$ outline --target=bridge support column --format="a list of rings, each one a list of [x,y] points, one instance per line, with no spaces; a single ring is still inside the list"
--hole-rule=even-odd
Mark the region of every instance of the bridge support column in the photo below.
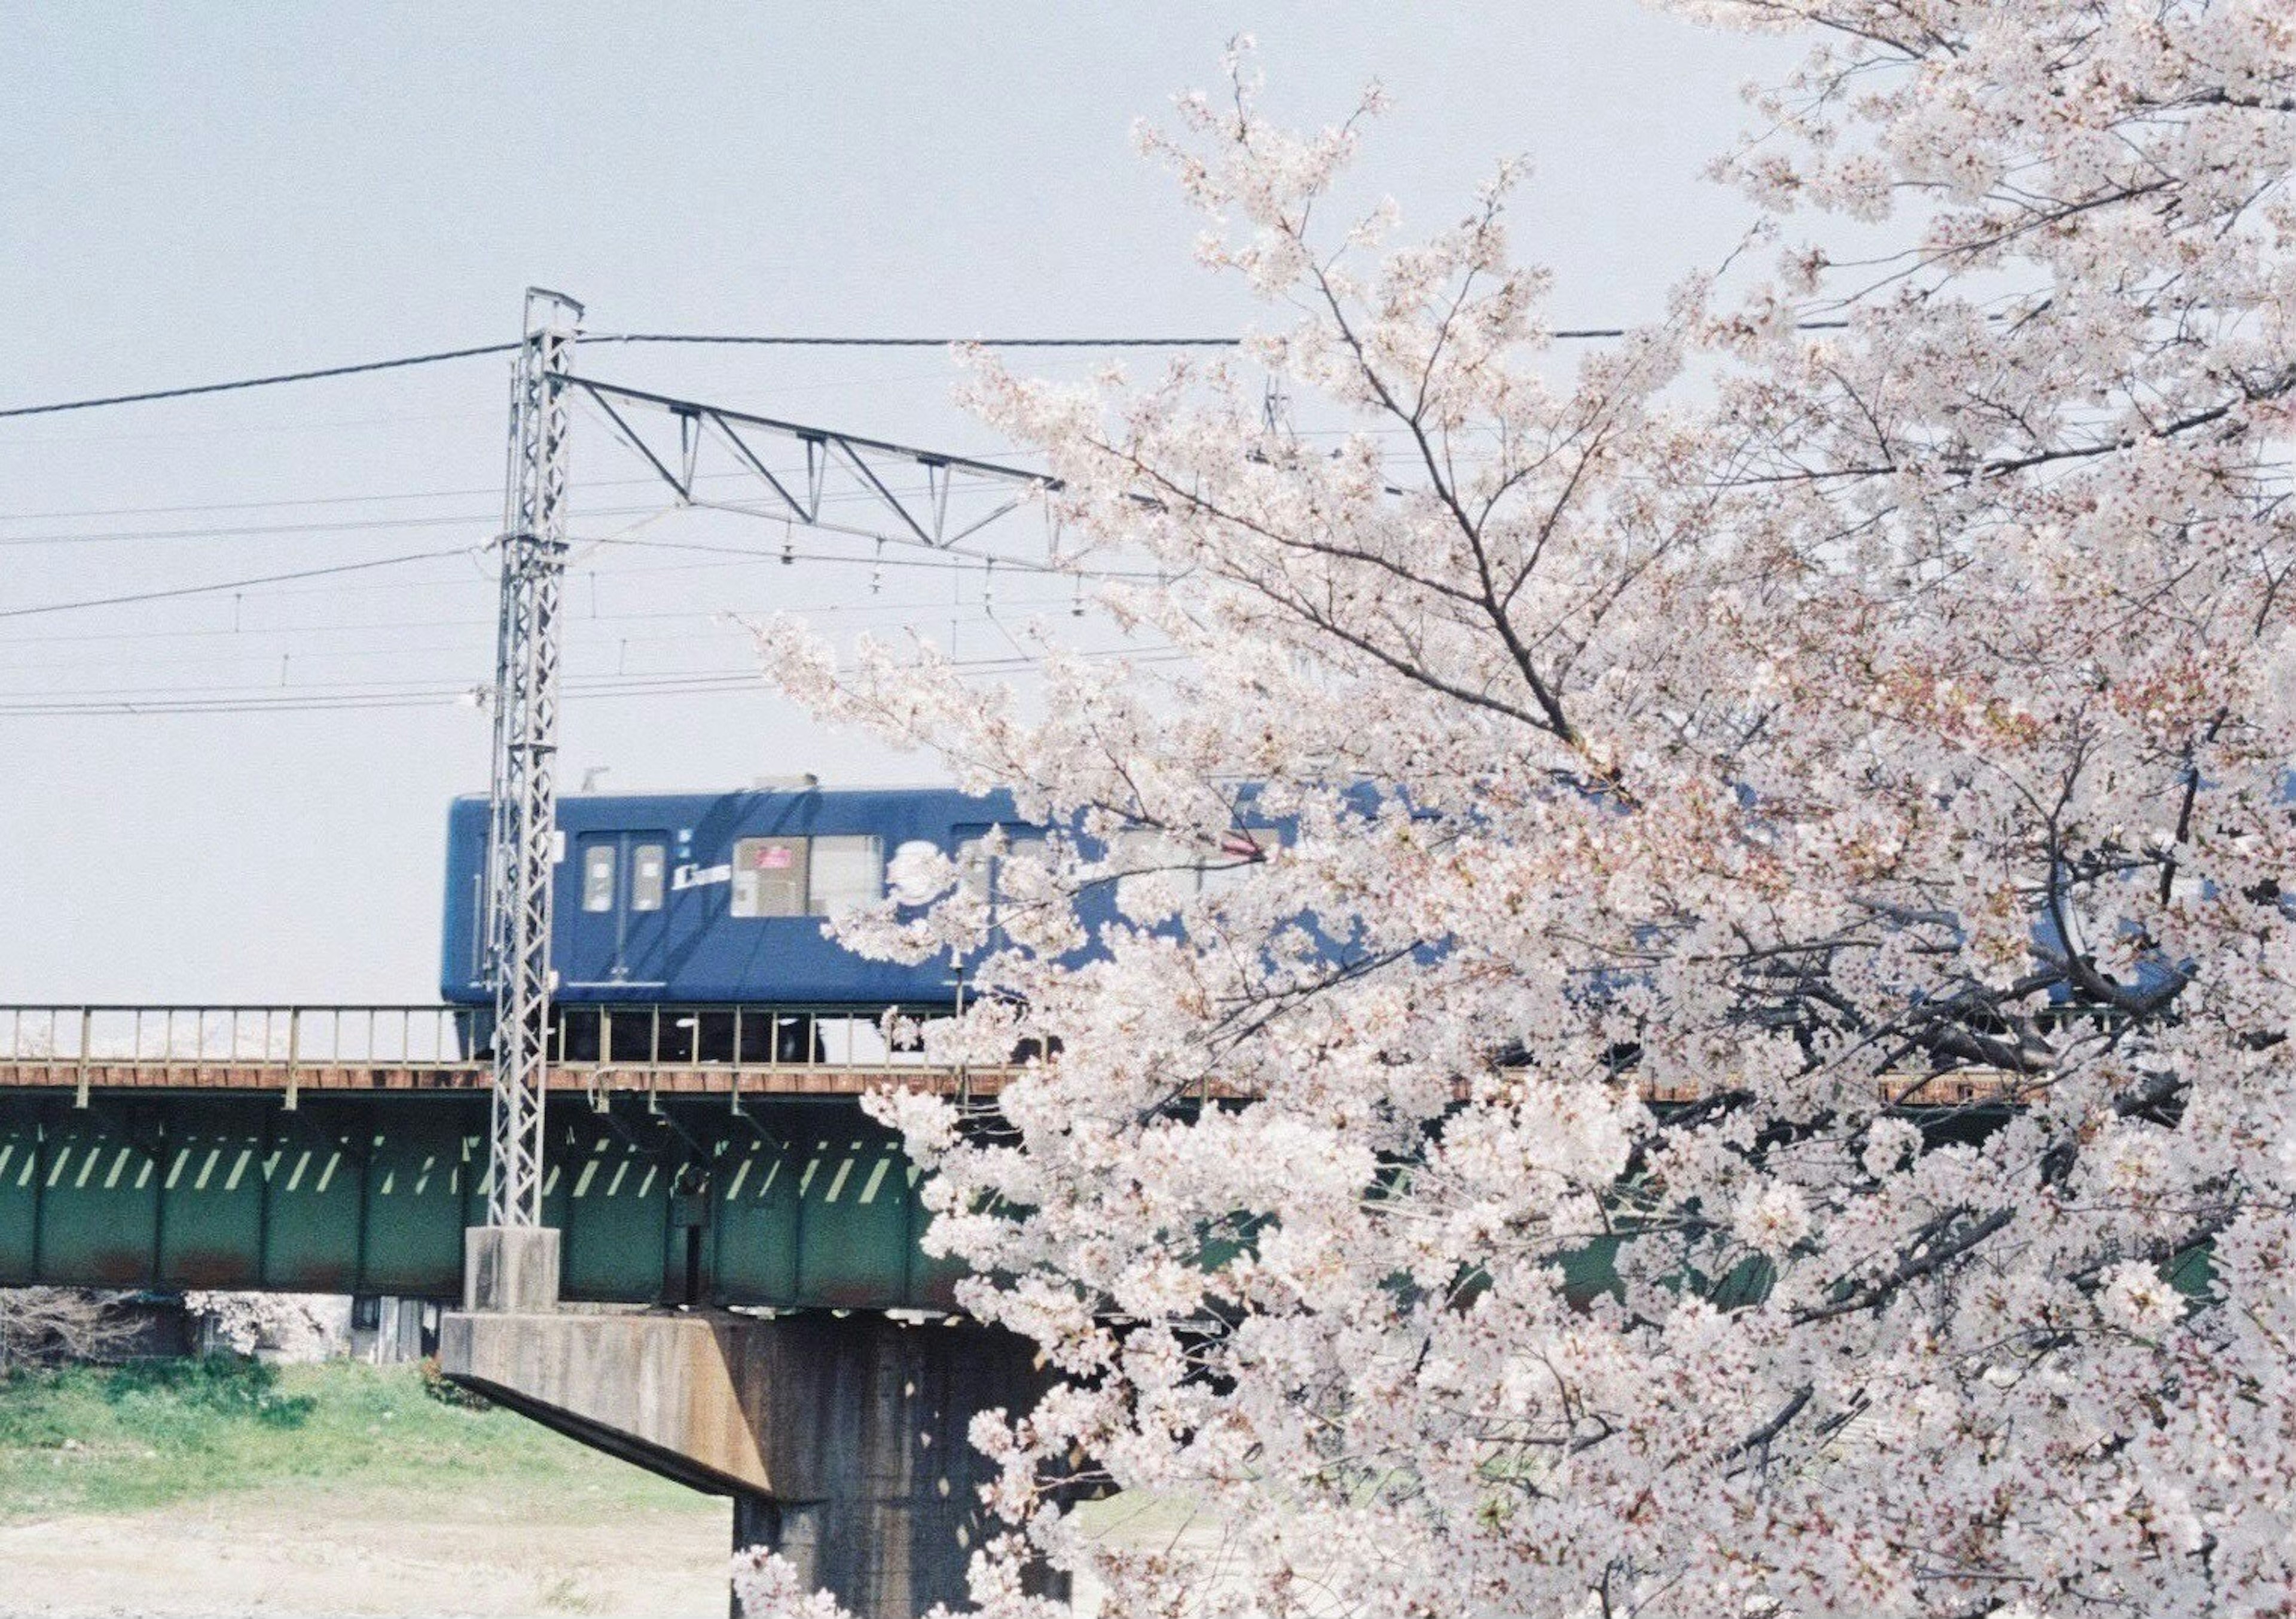
[[[734,1549],[768,1545],[864,1619],[912,1619],[939,1601],[964,1607],[967,1562],[994,1527],[977,1499],[991,1467],[968,1443],[970,1419],[983,1409],[1027,1410],[1046,1384],[1027,1341],[979,1323],[911,1325],[878,1314],[799,1314],[769,1321],[728,1314],[517,1314],[486,1312],[448,1315],[441,1330],[440,1361],[448,1376],[553,1427],[694,1488],[734,1497]]]
[[[559,1287],[561,1233],[553,1227],[481,1226],[464,1229],[463,1309],[467,1312],[545,1312],[557,1307]]]

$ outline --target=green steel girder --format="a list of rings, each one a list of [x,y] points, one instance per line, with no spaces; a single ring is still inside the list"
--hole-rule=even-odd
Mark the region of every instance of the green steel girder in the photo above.
[[[485,1218],[487,1112],[485,1094],[311,1094],[291,1112],[275,1097],[171,1092],[98,1098],[83,1110],[68,1097],[0,1094],[0,1284],[385,1293],[445,1298],[460,1296],[463,1229]],[[847,1099],[749,1098],[737,1116],[724,1098],[662,1098],[656,1111],[626,1098],[613,1114],[598,1114],[578,1097],[550,1100],[544,1220],[562,1231],[562,1296],[574,1301],[686,1303],[690,1275],[700,1303],[781,1307],[951,1309],[958,1267],[922,1255],[919,1174],[893,1137]]]

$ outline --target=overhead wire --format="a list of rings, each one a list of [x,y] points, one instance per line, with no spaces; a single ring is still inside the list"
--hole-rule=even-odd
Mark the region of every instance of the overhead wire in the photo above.
[[[482,689],[465,682],[397,683],[347,682],[265,691],[251,687],[190,689],[184,696],[83,693],[0,698],[0,718],[335,711],[462,704],[472,707]],[[585,699],[711,693],[746,690],[771,695],[773,689],[756,668],[672,671],[646,675],[568,678],[566,695]],[[1187,653],[1167,650],[1107,649],[1079,651],[1074,656],[1100,659],[1122,659],[1132,665],[1160,665],[1186,661]],[[1035,666],[1035,658],[951,658],[947,666],[967,675],[1015,672]]]
[[[884,541],[958,560],[937,561],[929,557],[892,558],[781,549],[768,551],[701,542],[610,537],[583,542],[621,548],[671,551],[718,555],[756,561],[813,561],[838,565],[966,573],[977,571],[992,560],[998,566],[1062,578],[1078,577],[1103,581],[1168,579],[1169,573],[1047,564],[943,546],[906,536],[886,536]]]
[[[304,626],[216,627],[169,632],[119,632],[80,636],[29,637],[0,646],[0,675],[120,666],[116,659],[91,660],[83,657],[15,659],[4,655],[21,644],[193,637],[269,642],[272,648],[292,637],[328,636],[328,645],[293,652],[299,665],[463,651],[472,642],[466,638],[414,642],[403,638],[409,632],[439,630],[468,631],[472,637],[496,628],[494,617],[471,617],[413,620],[380,620]],[[922,600],[766,605],[740,605],[719,608],[566,614],[570,626],[684,624],[721,626],[721,621],[759,617],[782,610],[795,610],[808,617],[945,614],[949,603],[938,598]],[[211,667],[275,660],[275,650],[253,648],[209,655],[135,658],[136,669]],[[616,639],[629,645],[686,642],[743,633],[733,625],[718,627],[624,634]],[[1065,593],[1016,598],[996,604],[1000,610],[1068,608],[1073,599]],[[348,646],[340,642],[349,631],[392,636],[383,645]],[[963,617],[967,625],[987,624],[997,612],[968,601]],[[0,699],[22,692],[0,687]]]
[[[578,343],[585,345],[630,344],[847,348],[947,348],[961,345],[996,348],[1197,348],[1237,347],[1242,339],[1234,336],[999,337],[822,336],[661,333],[578,333]]]
[[[136,695],[127,687],[72,696],[36,693],[0,694],[0,711],[11,714],[264,711],[316,707],[373,707],[400,702],[414,683],[331,683],[351,691],[299,690],[252,696],[246,688],[176,688],[174,695]],[[204,397],[510,354],[525,347],[521,339],[203,383],[0,408],[0,421]],[[1010,337],[972,339],[652,333],[590,334],[586,343],[906,348],[946,348],[959,340],[1001,348],[1228,348],[1237,340],[1227,337]],[[476,554],[476,547],[460,546],[163,587],[45,601],[0,609],[1,621],[264,590],[273,586]],[[455,514],[331,521],[4,536],[0,544],[10,547],[203,539],[266,540],[320,534],[457,526],[487,520]],[[940,552],[933,558],[865,559],[817,551],[765,552],[742,548],[635,540],[627,532],[586,543],[705,552],[750,563],[770,559],[967,572],[995,561],[953,546],[924,548]],[[373,502],[448,498],[490,492],[459,490],[387,495],[16,514],[0,521],[345,505]],[[697,683],[734,678],[686,672],[652,677],[624,677],[605,687],[570,681],[573,691],[627,691],[707,689]],[[1103,577],[1157,576],[1047,566],[1037,571]],[[422,701],[461,695],[467,687],[429,687]],[[582,515],[592,518],[648,511],[642,507],[600,509]],[[1005,667],[1012,659],[988,659],[967,666]],[[1006,558],[1009,566],[1028,568],[1026,560]]]
[[[298,382],[414,367],[474,356],[512,352],[525,346],[521,339],[327,367],[270,374],[213,383],[198,384],[0,409],[0,419],[21,418],[239,391]]]
[[[127,543],[142,540],[262,539],[290,536],[360,532],[383,529],[459,526],[492,527],[498,523],[498,511],[240,525],[201,525],[180,527],[43,532],[33,534],[0,534],[0,548]],[[571,521],[637,515],[680,509],[722,510],[755,516],[748,508],[697,499],[693,501],[585,508],[570,512]],[[865,490],[829,490],[818,496],[824,505],[868,504],[877,498]],[[577,489],[659,486],[659,478],[638,478],[588,480]],[[379,495],[342,498],[333,503],[430,497]],[[743,478],[747,474],[732,472],[701,475],[711,480]],[[955,484],[969,490],[988,480],[958,477]],[[55,513],[56,517],[108,515],[92,510],[83,513]],[[249,503],[250,507],[322,503]],[[150,514],[162,514],[166,508],[150,508]],[[475,490],[463,493],[479,495],[491,491]]]
[[[0,548],[199,539],[239,539],[256,540],[408,528],[493,527],[498,521],[495,516],[455,514],[261,525],[208,526],[171,529],[119,530],[26,535],[0,535]],[[620,516],[656,510],[652,505],[594,510],[583,515],[590,517]]]
[[[1235,348],[1244,339],[1237,336],[890,336],[636,332],[579,334],[582,345],[661,345],[884,349],[951,348],[960,344],[995,348],[1162,349]],[[0,420],[19,419],[122,405],[173,400],[409,368],[518,351],[525,339],[226,380],[0,408]],[[1562,328],[1546,334],[1554,340],[1611,340],[1627,336],[1628,327]],[[1812,322],[1811,328],[1847,324],[1840,322]]]
[[[282,497],[258,500],[120,507],[94,507],[0,513],[0,524],[21,522],[136,516],[168,516],[198,512],[273,510],[298,507],[378,504],[427,500],[490,497],[499,503],[503,489],[497,485],[447,489]],[[569,484],[570,495],[600,489],[660,486],[659,475],[648,474],[621,478],[585,478]],[[712,481],[746,478],[750,474],[736,471],[700,474],[700,480]],[[84,537],[66,535],[58,539]]]
[[[275,583],[386,568],[430,560],[463,559],[477,564],[488,549],[486,545],[455,547],[324,568],[52,603],[0,612],[0,618],[217,594],[238,590],[261,591],[264,600],[306,595],[336,596],[375,591],[401,593],[466,587],[462,578],[422,578],[368,585],[351,584],[307,590],[266,588]],[[575,536],[572,544],[706,552],[724,560],[620,568],[596,571],[603,577],[671,574],[750,567],[764,561],[783,561],[784,553],[691,543]],[[979,555],[964,552],[953,560],[889,559],[886,566],[963,574],[978,571]],[[1163,576],[1147,573],[1077,567],[1059,569],[1056,576],[1101,582]],[[11,639],[142,639],[172,634],[258,633],[218,627],[213,630],[135,630],[109,636],[25,637]],[[787,560],[856,566],[868,565],[871,559],[827,552],[791,551]]]
[[[197,512],[284,509],[295,507],[380,503],[424,500],[500,495],[499,487],[439,490],[271,498],[260,500],[119,507],[62,509],[23,512],[0,512],[0,523],[135,516],[167,516]],[[586,481],[580,487],[594,487],[608,484],[641,484],[659,481],[649,477]]]
[[[12,634],[0,647],[0,652],[19,646],[220,638],[247,639],[453,628],[494,629],[497,620],[488,617],[339,620],[301,624],[216,625],[185,627]],[[788,609],[790,603],[773,605],[655,609],[597,613],[568,612],[568,621],[579,624],[712,619],[728,615],[754,615]],[[898,612],[938,612],[947,605],[941,598],[924,601],[800,603],[795,609],[809,616]],[[614,580],[689,570],[681,565],[586,571],[580,576]],[[1017,607],[1073,607],[1074,596],[1064,594],[1018,599],[1004,605]],[[44,665],[0,663],[0,667],[62,666],[61,663]],[[307,593],[274,592],[271,599]]]
[[[583,334],[578,340],[586,344],[672,344],[763,346],[804,348],[947,348],[964,342],[998,348],[1172,348],[1234,347],[1236,338],[1173,338],[1150,337],[953,339],[949,338],[646,333]],[[525,339],[374,360],[204,383],[0,408],[0,421],[235,392],[288,384],[416,367],[468,358],[511,353],[524,348]]]
[[[456,547],[273,574],[98,597],[46,602],[0,610],[1,620],[120,605],[169,600],[245,589],[276,583],[371,570],[470,553],[469,547]]]

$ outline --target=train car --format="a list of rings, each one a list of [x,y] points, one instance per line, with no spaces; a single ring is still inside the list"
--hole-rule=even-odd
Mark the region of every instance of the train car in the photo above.
[[[553,914],[553,1053],[557,1061],[857,1063],[889,1057],[876,1014],[894,1007],[918,1019],[953,1014],[963,992],[961,972],[947,959],[908,964],[868,960],[826,937],[825,923],[841,912],[883,897],[888,863],[905,845],[922,843],[956,860],[973,883],[992,878],[980,849],[994,828],[1016,839],[1041,834],[1017,821],[1009,795],[970,796],[947,788],[829,789],[811,785],[719,793],[575,795],[559,800]],[[484,928],[488,810],[484,797],[463,797],[450,805],[441,967],[441,996],[451,1004],[491,1008]],[[480,1022],[472,1049],[486,1049]]]
[[[826,789],[808,786],[709,794],[572,796],[560,799],[553,894],[554,1045],[561,1061],[857,1061],[884,1053],[876,1016],[890,1008],[918,1019],[953,1015],[964,995],[963,964],[942,958],[913,964],[873,961],[825,936],[830,918],[884,896],[888,864],[906,845],[923,844],[955,860],[964,881],[993,895],[997,874],[982,850],[992,831],[1021,846],[1045,833],[1018,818],[1009,794],[969,795],[947,787]],[[491,1008],[485,917],[489,808],[482,797],[458,797],[449,810],[441,969],[441,996],[451,1004]],[[1283,835],[1274,827],[1236,832],[1228,860],[1194,868],[1196,883],[1214,885]],[[1118,882],[1079,897],[1077,914],[1089,934],[1118,914],[1124,896]],[[1144,868],[1174,859],[1144,849]]]
[[[832,789],[808,787],[711,794],[571,796],[560,799],[552,948],[558,1003],[781,1003],[855,1010],[947,1002],[954,991],[947,962],[907,965],[865,960],[824,936],[827,919],[883,896],[887,863],[904,844],[923,843],[962,861],[996,827],[1026,837],[1007,795],[970,796],[947,788]],[[455,1004],[490,1005],[484,918],[488,812],[483,797],[458,797],[449,810],[441,979],[443,998]]]

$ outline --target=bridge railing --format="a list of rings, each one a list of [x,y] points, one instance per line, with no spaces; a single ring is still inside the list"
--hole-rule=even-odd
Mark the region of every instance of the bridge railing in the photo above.
[[[492,1063],[492,1010],[432,1004],[258,1005],[0,1004],[0,1065],[16,1083],[73,1083],[83,1101],[92,1083],[151,1083],[251,1081],[295,1092],[303,1081],[357,1070],[468,1076]],[[750,1004],[562,1003],[554,1008],[548,1064],[590,1088],[680,1072],[800,1071],[818,1080],[936,1068],[922,1045],[922,1023],[843,1008]],[[918,1017],[948,1017],[951,1009],[919,1009]]]
[[[467,1066],[485,1043],[492,1015],[483,1010],[430,1004],[293,1005],[84,1004],[77,1005],[0,1005],[0,1062],[204,1068],[240,1064],[328,1067],[451,1067]]]
[[[922,1023],[896,1018],[892,1029],[882,1015],[843,1008],[766,1004],[638,1004],[562,1003],[554,1007],[551,1061],[562,1068],[639,1067],[656,1068],[709,1067],[836,1068],[866,1070],[928,1066],[920,1038]],[[924,1015],[947,1018],[945,1007]]]
[[[0,1035],[7,1042],[0,1059],[18,1061],[89,1060],[99,1063],[195,1066],[244,1062],[367,1063],[397,1066],[458,1066],[469,1062],[475,1020],[489,1016],[480,1010],[432,1005],[218,1006],[160,1004],[0,1005]]]

